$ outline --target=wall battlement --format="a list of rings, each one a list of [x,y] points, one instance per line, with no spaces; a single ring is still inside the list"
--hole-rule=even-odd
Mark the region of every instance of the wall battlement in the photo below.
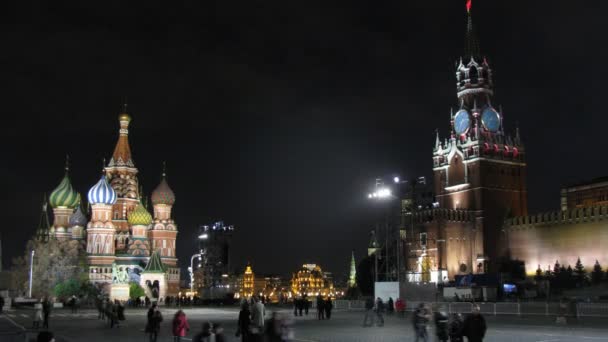
[[[608,206],[593,206],[595,207],[577,208],[564,211],[559,211],[539,213],[534,215],[522,216],[510,218],[505,221],[505,227],[508,229],[513,229],[530,228],[531,225],[550,225],[567,224],[599,221],[608,219]]]

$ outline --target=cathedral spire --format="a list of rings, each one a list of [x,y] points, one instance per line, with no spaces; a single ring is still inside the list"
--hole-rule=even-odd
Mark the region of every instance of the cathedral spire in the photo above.
[[[131,120],[131,116],[127,112],[127,104],[125,103],[123,107],[119,116],[120,129],[119,130],[119,138],[114,151],[108,167],[118,167],[122,166],[131,167],[135,167],[131,156],[131,152],[129,143],[128,138],[128,128]]]
[[[48,205],[46,192],[43,197],[42,209],[40,215],[39,222],[37,230],[36,235],[37,240],[42,241],[48,241],[49,235],[50,222],[48,214]]]
[[[350,272],[348,281],[348,285],[351,289],[352,288],[357,286],[356,279],[356,265],[354,253],[354,251],[353,249],[351,256]]]

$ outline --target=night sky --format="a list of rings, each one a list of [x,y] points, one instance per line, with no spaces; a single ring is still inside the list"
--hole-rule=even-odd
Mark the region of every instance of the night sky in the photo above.
[[[2,109],[1,211],[4,266],[10,265],[10,258],[23,252],[26,240],[36,231],[43,193],[50,193],[62,180],[65,154],[70,154],[72,183],[84,195],[98,179],[104,158],[110,158],[118,136],[117,115],[126,96],[131,116],[130,143],[145,193],[149,195],[160,180],[163,159],[167,162],[168,180],[177,197],[173,215],[178,224],[178,254],[183,266],[195,249],[194,239],[198,225],[221,219],[236,226],[233,255],[236,268],[251,260],[255,272],[288,274],[305,262],[313,262],[338,275],[348,272],[351,248],[361,259],[377,212],[365,197],[377,176],[431,176],[435,128],[445,137],[448,133],[450,107],[456,107],[455,62],[463,51],[466,20],[464,0],[299,2],[298,1],[194,1],[186,8],[165,8],[156,0],[128,8],[124,1],[97,2],[104,7],[94,7],[87,1],[58,1],[43,6],[17,1],[19,8],[4,8],[1,33],[0,74]],[[527,150],[529,211],[558,209],[560,185],[605,175],[608,162],[602,155],[608,121],[605,108],[608,51],[606,42],[608,2],[595,2],[593,6],[579,6],[573,1],[473,1],[473,19],[479,34],[482,53],[488,57],[494,72],[495,105],[503,105],[506,129],[511,132],[518,121]]]

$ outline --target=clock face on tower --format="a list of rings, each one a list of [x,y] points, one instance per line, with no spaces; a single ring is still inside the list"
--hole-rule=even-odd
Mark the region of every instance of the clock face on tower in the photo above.
[[[455,132],[459,135],[464,134],[466,133],[470,125],[470,117],[467,111],[463,109],[459,111],[458,111],[454,118],[454,128]]]
[[[497,132],[500,126],[500,117],[498,113],[493,108],[489,107],[487,107],[483,112],[481,117],[483,126],[488,130],[492,132]]]

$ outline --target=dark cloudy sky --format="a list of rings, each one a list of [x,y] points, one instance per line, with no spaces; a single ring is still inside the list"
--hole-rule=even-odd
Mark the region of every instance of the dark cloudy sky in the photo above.
[[[145,193],[150,193],[160,179],[162,161],[167,160],[169,181],[177,196],[174,215],[179,225],[178,252],[183,264],[194,250],[193,238],[198,225],[220,219],[236,226],[234,260],[238,266],[250,259],[258,273],[288,273],[304,262],[315,262],[338,274],[346,272],[351,248],[363,256],[374,215],[365,197],[375,177],[397,172],[406,177],[430,174],[435,128],[445,135],[449,126],[449,108],[456,105],[454,62],[462,52],[466,19],[463,0],[387,1],[192,1],[187,7],[163,7],[157,0],[129,6],[125,1],[98,2],[99,8],[86,1],[16,2],[18,7],[5,7],[1,24],[0,76],[2,108],[2,161],[0,169],[4,266],[10,257],[22,252],[26,240],[36,229],[43,192],[50,192],[62,178],[65,153],[72,157],[72,182],[83,195],[98,178],[102,159],[110,156],[117,138],[117,115],[125,95],[133,118],[130,141]],[[518,122],[528,150],[530,212],[558,208],[561,184],[605,175],[607,163],[602,154],[606,140],[605,87],[608,71],[606,4],[599,1],[588,7],[569,1],[502,1],[474,0],[473,11],[483,50],[494,69],[496,92],[495,104],[502,104],[508,131]]]

